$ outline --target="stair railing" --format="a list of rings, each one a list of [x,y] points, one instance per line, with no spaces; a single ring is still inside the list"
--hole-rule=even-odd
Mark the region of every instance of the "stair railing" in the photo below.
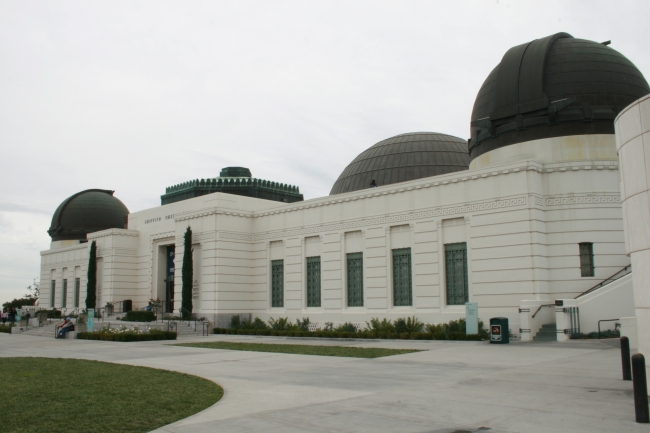
[[[578,299],[578,298],[588,294],[625,276],[632,272],[632,268],[630,264],[624,268],[620,270],[608,278],[602,281],[588,290],[575,297],[574,299]]]
[[[533,315],[532,314],[532,318],[536,318],[535,317],[540,311],[543,307],[555,307],[555,304],[543,304],[545,305],[540,305]]]

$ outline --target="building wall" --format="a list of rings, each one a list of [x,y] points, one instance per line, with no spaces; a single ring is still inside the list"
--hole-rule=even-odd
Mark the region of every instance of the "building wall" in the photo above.
[[[200,284],[200,314],[214,320],[234,314],[249,313],[264,319],[280,316],[294,318],[307,317],[319,323],[352,321],[361,324],[373,317],[393,318],[418,315],[422,321],[441,322],[465,316],[463,305],[446,305],[445,243],[467,242],[469,300],[478,303],[480,319],[509,316],[515,330],[519,319],[518,308],[523,300],[547,300],[575,297],[630,263],[625,254],[617,162],[604,158],[589,160],[596,153],[577,149],[594,145],[592,136],[572,137],[573,155],[567,162],[540,155],[541,161],[530,159],[498,161],[470,170],[289,204],[217,193],[129,214],[129,230],[114,230],[89,235],[89,239],[97,239],[103,261],[105,300],[133,299],[138,308],[161,293],[161,246],[176,244],[175,311],[180,307],[182,279],[183,235],[189,225],[192,229]],[[413,306],[393,306],[392,249],[411,248]],[[364,307],[347,307],[346,253],[363,252]],[[315,253],[321,256],[321,307],[306,307],[306,258]],[[284,307],[272,309],[270,291],[270,261],[284,259]],[[43,252],[43,274],[76,263],[86,267],[87,251],[81,246],[77,258],[64,261],[68,249]],[[596,277],[581,278],[578,242],[594,242]],[[604,138],[597,139],[601,156],[609,153],[602,150]]]
[[[648,331],[650,324],[650,271],[647,265],[650,258],[650,94],[636,101],[621,112],[615,121],[617,146],[621,165],[621,195],[623,199],[623,212],[625,224],[625,251],[630,256],[633,267],[633,285],[638,351],[646,356],[646,368],[650,359],[650,335]]]

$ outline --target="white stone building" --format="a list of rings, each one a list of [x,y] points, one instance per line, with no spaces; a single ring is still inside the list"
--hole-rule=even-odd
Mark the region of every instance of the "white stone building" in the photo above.
[[[344,171],[329,196],[303,201],[296,188],[254,180],[246,172],[169,187],[160,207],[130,213],[109,191],[91,190],[65,200],[53,218],[51,249],[41,252],[41,305],[71,309],[84,307],[89,242],[98,244],[98,305],[129,299],[140,309],[151,299],[170,301],[169,310],[180,308],[181,272],[183,236],[188,225],[193,231],[194,311],[223,327],[233,314],[249,314],[266,320],[271,317],[308,318],[314,323],[363,323],[373,317],[394,319],[414,315],[424,322],[439,323],[465,316],[465,302],[478,302],[480,318],[509,317],[511,332],[529,340],[543,325],[556,324],[560,340],[577,331],[574,321],[579,319],[581,332],[595,331],[598,320],[634,315],[631,276],[627,275],[584,296],[580,295],[612,277],[628,274],[631,259],[626,255],[614,118],[625,106],[650,92],[648,84],[631,62],[610,47],[561,33],[509,49],[479,91],[472,115],[470,141],[435,133],[410,133],[386,139],[362,153]],[[264,188],[274,194],[262,197]]]

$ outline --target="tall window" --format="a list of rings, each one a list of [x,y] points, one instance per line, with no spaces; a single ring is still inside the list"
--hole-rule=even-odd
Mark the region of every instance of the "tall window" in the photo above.
[[[321,262],[320,257],[307,257],[307,307],[321,307]]]
[[[74,300],[74,307],[79,307],[80,289],[80,278],[75,278]]]
[[[347,284],[348,306],[351,307],[359,307],[364,305],[363,284],[363,257],[362,253],[347,253]]]
[[[55,306],[55,291],[56,286],[55,284],[55,280],[51,280],[51,284],[50,303],[50,307],[54,308],[53,307]]]
[[[283,277],[284,271],[283,260],[272,260],[271,263],[271,289],[272,307],[283,307]]]
[[[62,292],[61,308],[65,308],[67,303],[67,279],[63,279]]]
[[[580,259],[581,271],[581,277],[591,277],[595,276],[594,271],[593,245],[593,243],[580,243],[579,246]]]
[[[445,261],[446,279],[447,305],[463,305],[469,301],[468,292],[467,248],[466,243],[459,243],[445,244]]]
[[[393,260],[393,284],[394,306],[413,306],[412,297],[411,259],[411,249],[409,248],[392,250]]]

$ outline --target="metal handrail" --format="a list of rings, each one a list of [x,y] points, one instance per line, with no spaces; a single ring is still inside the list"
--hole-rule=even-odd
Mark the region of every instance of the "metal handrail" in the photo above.
[[[202,325],[202,336],[207,336],[209,335],[209,331],[211,324],[211,322],[209,321],[202,321],[200,322]]]
[[[600,323],[604,321],[617,321],[621,319],[603,319],[598,321],[598,339],[601,339],[601,334]]]
[[[539,312],[542,308],[543,307],[553,307],[556,305],[554,304],[543,304],[545,305],[540,305],[533,315],[532,314],[532,318],[536,318],[535,317]]]
[[[602,281],[588,290],[575,297],[574,300],[596,290],[617,280],[631,273],[631,264],[620,270],[608,278]],[[622,275],[618,275],[622,273]]]

